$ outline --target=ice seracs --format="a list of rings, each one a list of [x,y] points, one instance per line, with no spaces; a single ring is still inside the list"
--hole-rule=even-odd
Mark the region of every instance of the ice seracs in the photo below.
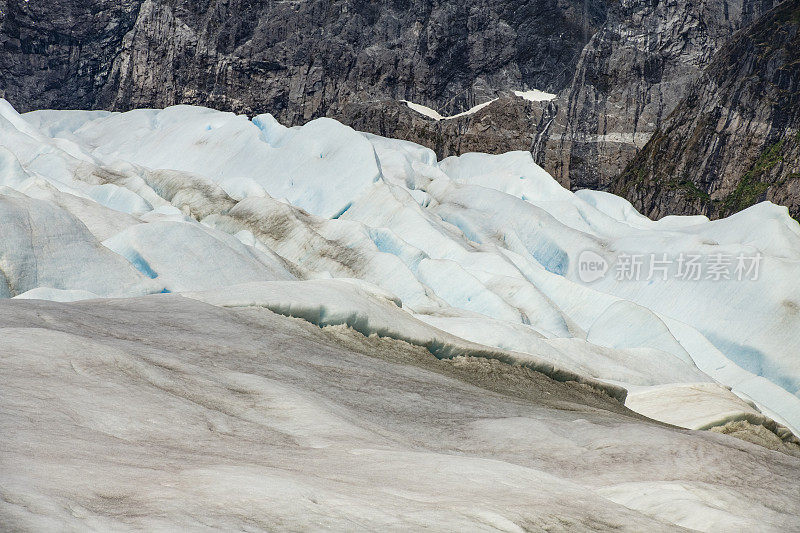
[[[2,431],[7,436],[0,471],[0,523],[27,529],[116,529],[249,528],[278,523],[290,528],[377,528],[496,529],[571,527],[586,529],[787,529],[797,522],[800,442],[800,337],[800,226],[781,208],[765,202],[722,221],[686,216],[650,221],[621,199],[602,192],[564,190],[523,151],[501,155],[469,154],[438,161],[431,149],[358,132],[326,118],[288,129],[266,114],[253,118],[188,106],[127,112],[41,111],[20,115],[0,99],[0,328]],[[606,267],[598,278],[581,278],[581,257],[588,252]],[[679,276],[677,258],[697,255],[701,276]],[[736,276],[735,260],[759,257],[757,275]],[[719,275],[722,256],[731,258],[727,275]],[[649,269],[657,257],[665,269]]]
[[[523,151],[501,155],[469,154],[438,161],[433,152],[416,144],[362,134],[329,119],[314,120],[302,127],[286,128],[268,114],[253,118],[188,106],[126,112],[39,111],[19,116],[5,101],[0,108],[0,210],[8,224],[2,242],[0,290],[5,297],[47,296],[55,300],[214,290],[249,283],[282,283],[290,280],[359,279],[397,297],[408,323],[482,345],[499,358],[544,362],[584,378],[647,393],[647,413],[657,417],[688,386],[694,393],[681,396],[687,404],[702,396],[707,418],[724,426],[736,418],[753,421],[754,409],[797,432],[800,427],[800,363],[797,359],[800,298],[800,226],[781,208],[765,202],[727,219],[712,222],[703,217],[670,217],[654,222],[638,214],[626,201],[602,192],[564,190]],[[699,255],[704,268],[716,257],[760,257],[759,274],[752,279],[679,278],[674,271],[678,256]],[[618,277],[622,257],[667,258],[673,268],[662,277],[644,268],[638,276]],[[609,267],[602,277],[586,283],[579,275],[579,256],[588,249]],[[295,282],[298,296],[318,294],[311,283]],[[544,101],[551,96],[530,91],[517,96]],[[431,333],[426,343],[453,344]],[[392,338],[411,339],[400,325]],[[718,393],[729,386],[734,395]]]

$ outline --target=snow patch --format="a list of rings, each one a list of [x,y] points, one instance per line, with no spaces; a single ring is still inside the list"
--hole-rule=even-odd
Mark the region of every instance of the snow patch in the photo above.
[[[531,90],[523,91],[514,91],[515,95],[529,101],[535,102],[546,101],[550,101],[556,98],[558,96],[555,94],[546,92],[535,89]]]
[[[498,100],[496,98],[474,106],[468,110],[451,116],[443,116],[436,111],[426,106],[405,100],[400,100],[400,102],[404,103],[411,109],[436,121],[449,120],[471,115],[476,113],[496,101]]]

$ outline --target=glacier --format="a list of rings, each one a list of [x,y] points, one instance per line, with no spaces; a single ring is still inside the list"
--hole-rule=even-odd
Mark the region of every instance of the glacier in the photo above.
[[[42,110],[21,115],[0,99],[0,341],[4,346],[3,434],[16,436],[6,444],[0,512],[22,528],[193,528],[209,504],[208,528],[256,527],[281,519],[286,529],[323,527],[368,529],[404,525],[480,529],[547,528],[562,518],[572,527],[686,528],[791,527],[800,512],[800,304],[800,227],[784,208],[765,202],[721,221],[698,216],[648,220],[621,198],[598,191],[567,191],[533,161],[529,153],[467,154],[438,161],[433,151],[415,144],[361,133],[328,118],[287,129],[270,115],[244,116],[191,106],[124,112]],[[662,276],[622,279],[613,272],[622,257],[676,257],[696,255],[710,272],[714,258],[758,257],[759,271],[752,279]],[[48,423],[75,450],[56,462],[57,447],[27,422],[32,416]],[[86,495],[66,480],[90,465],[95,456],[97,489]],[[580,257],[588,252],[609,270],[595,280],[584,279]],[[335,477],[363,462],[383,489],[376,495],[368,477]],[[174,478],[146,474],[183,461],[190,465]],[[748,457],[755,457],[773,481],[753,480]],[[138,504],[151,509],[132,521],[117,516]],[[125,462],[127,486],[114,476],[115,453]],[[140,443],[156,447],[163,460],[140,456]],[[270,504],[246,517],[245,504],[266,498]],[[618,464],[620,451],[632,449],[629,466]],[[588,460],[610,465],[603,473],[592,472]],[[460,506],[465,499],[483,502],[469,512]],[[551,514],[530,511],[533,504],[552,506]],[[264,446],[248,451],[244,443],[256,439]],[[582,506],[563,508],[563,501],[577,498]],[[280,467],[287,461],[305,464],[295,470]],[[699,456],[714,455],[715,471]],[[532,394],[538,408],[523,407]],[[217,462],[200,456],[204,446]],[[158,511],[153,497],[169,503]],[[180,513],[182,500],[196,506]],[[473,387],[494,391],[482,397]]]

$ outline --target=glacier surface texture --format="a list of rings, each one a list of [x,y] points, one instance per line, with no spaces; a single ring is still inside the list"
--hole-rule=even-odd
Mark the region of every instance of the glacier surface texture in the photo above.
[[[700,216],[649,220],[620,198],[603,192],[565,190],[524,152],[491,155],[473,153],[438,161],[433,152],[416,144],[360,133],[327,118],[289,129],[267,114],[252,118],[191,106],[114,113],[99,111],[37,111],[21,115],[0,99],[0,432],[0,522],[19,530],[410,529],[459,530],[798,530],[800,522],[800,227],[786,209],[766,202],[716,222]]]

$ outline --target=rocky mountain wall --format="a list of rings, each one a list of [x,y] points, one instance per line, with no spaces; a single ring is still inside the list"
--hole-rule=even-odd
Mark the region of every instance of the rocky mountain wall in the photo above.
[[[417,0],[302,0],[298,1],[216,0],[95,0],[1,1],[0,10],[0,93],[21,111],[42,108],[97,108],[119,110],[187,103],[246,113],[271,112],[284,122],[298,124],[319,116],[338,114],[349,104],[381,106],[387,100],[406,99],[450,113],[457,113],[508,90],[532,88],[556,91],[568,86],[583,47],[605,20],[606,0],[537,0],[513,2],[502,0],[429,1]]]
[[[800,218],[800,0],[788,0],[725,46],[652,139],[613,184],[611,190],[627,197],[643,212],[654,217],[675,214],[703,213],[712,217],[726,216],[759,201],[768,200],[787,206],[794,218]]]

